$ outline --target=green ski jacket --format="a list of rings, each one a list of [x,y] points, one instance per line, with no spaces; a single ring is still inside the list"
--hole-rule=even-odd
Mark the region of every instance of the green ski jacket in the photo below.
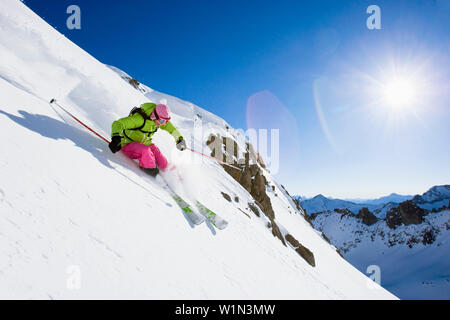
[[[123,138],[121,143],[122,147],[133,142],[137,142],[146,145],[152,145],[152,135],[160,128],[170,133],[174,138],[176,142],[181,135],[177,128],[169,121],[165,124],[158,127],[154,121],[149,119],[150,115],[156,107],[156,103],[143,103],[141,108],[149,118],[145,119],[138,113],[120,119],[112,123],[112,132],[111,136],[119,136]]]

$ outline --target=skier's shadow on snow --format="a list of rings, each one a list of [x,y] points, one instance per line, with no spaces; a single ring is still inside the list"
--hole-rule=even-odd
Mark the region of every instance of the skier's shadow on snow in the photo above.
[[[100,162],[109,168],[113,168],[108,161],[114,159],[108,159],[107,155],[102,151],[103,147],[100,141],[89,134],[63,122],[41,114],[32,114],[22,110],[17,111],[21,116],[21,117],[10,114],[0,109],[0,114],[4,114],[13,121],[18,124],[45,137],[57,140],[70,140],[75,143],[76,146],[89,152]]]
[[[105,152],[105,143],[88,133],[72,126],[66,123],[41,114],[32,114],[22,110],[17,111],[21,116],[21,117],[8,113],[0,109],[0,113],[6,116],[16,123],[45,137],[57,140],[70,140],[75,143],[76,146],[92,154],[97,160],[108,168],[115,169],[110,163],[111,161],[123,167],[123,162],[117,161],[117,157]],[[139,186],[149,192],[151,192],[149,189],[116,170],[115,171],[133,183]],[[161,199],[167,206],[171,207],[173,205]],[[76,163],[74,163],[74,167],[76,167]],[[131,159],[126,159],[131,161]]]

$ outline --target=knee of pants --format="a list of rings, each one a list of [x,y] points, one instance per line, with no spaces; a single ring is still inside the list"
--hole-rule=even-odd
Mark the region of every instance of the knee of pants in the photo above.
[[[167,168],[168,162],[167,160],[156,145],[152,144],[150,147],[150,149],[152,152],[155,158],[156,162],[158,166],[161,170],[165,170]]]
[[[139,157],[140,166],[144,168],[155,168],[157,163],[154,155],[150,148],[146,148],[148,149],[142,151],[140,158]]]

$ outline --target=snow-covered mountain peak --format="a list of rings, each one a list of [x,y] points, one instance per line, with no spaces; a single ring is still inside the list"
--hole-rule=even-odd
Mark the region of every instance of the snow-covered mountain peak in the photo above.
[[[442,185],[440,186],[435,186],[431,188],[426,192],[421,195],[418,195],[414,197],[414,201],[418,203],[426,203],[424,202],[432,203],[444,200],[450,200],[450,185]]]

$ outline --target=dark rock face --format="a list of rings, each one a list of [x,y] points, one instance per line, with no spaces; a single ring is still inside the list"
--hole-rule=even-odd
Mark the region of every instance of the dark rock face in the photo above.
[[[421,208],[416,205],[411,201],[406,201],[401,203],[400,203],[398,208],[402,217],[402,222],[406,225],[415,224],[419,224],[423,222],[423,217],[425,214],[425,210]]]
[[[260,206],[262,210],[269,219],[272,220],[276,217],[272,207],[271,201],[269,197],[266,192],[266,181],[261,171],[258,171],[256,175],[253,179],[251,191],[250,193]]]
[[[344,256],[342,254],[339,249],[336,249],[336,251],[340,257],[344,259],[345,260]]]
[[[260,165],[262,168],[266,168],[266,166],[259,152],[257,152],[257,161]]]
[[[252,187],[252,177],[251,172],[249,169],[249,167],[244,167],[244,169],[239,178],[237,180],[233,175],[233,178],[237,181],[250,193],[251,193]]]
[[[297,210],[305,212],[306,215],[306,209],[303,209],[300,204],[298,199],[291,197],[291,198],[296,206]]]
[[[412,200],[408,200],[399,204],[398,208],[393,208],[388,211],[386,215],[386,222],[389,228],[394,229],[402,224],[406,225],[415,224],[419,224],[423,222],[423,217],[426,213],[426,211],[415,204]]]
[[[321,214],[323,214],[323,212],[317,212],[315,213],[314,213],[310,215],[308,215],[308,216],[311,221],[315,219],[315,218]]]
[[[436,231],[432,229],[428,229],[430,230],[426,230],[422,235],[422,242],[424,245],[431,244],[436,240]]]
[[[250,175],[253,177],[255,177],[259,171],[260,173],[261,171],[261,169],[256,165],[252,165],[248,166],[248,168],[249,172],[250,170]]]
[[[330,245],[331,243],[331,242],[327,236],[322,232],[321,234],[322,238],[328,242]]]
[[[437,209],[433,208],[432,211],[434,213],[441,212],[446,210],[450,210],[450,200],[447,206],[445,205],[444,204],[441,208]]]
[[[231,197],[227,194],[223,192],[221,192],[222,196],[228,201],[231,202]]]
[[[278,226],[273,219],[272,221],[271,219],[271,224],[272,232],[273,236],[278,237],[276,238],[280,239],[284,246],[286,246],[286,243],[284,238]]]
[[[420,242],[424,245],[430,245],[435,242],[436,238],[440,231],[437,229],[432,227],[424,230],[418,234],[411,236],[411,238],[405,243],[411,248],[416,244]]]
[[[260,217],[260,214],[258,208],[254,205],[250,203],[248,204],[250,209],[256,216]]]
[[[386,214],[386,222],[387,226],[391,229],[394,229],[402,224],[402,220],[397,208],[391,208]]]
[[[315,228],[313,224],[312,223],[311,219],[307,214],[305,209],[305,215],[303,216],[305,220],[309,223],[312,228]]]
[[[139,89],[139,87],[140,83],[135,79],[129,79],[129,84],[133,86],[135,89]]]
[[[261,168],[257,165],[255,160],[253,164],[250,164],[251,160],[255,157],[253,147],[249,144],[247,144],[247,150],[245,154],[245,159],[241,159],[237,161],[232,162],[234,166],[242,168],[242,170],[239,170],[230,166],[222,165],[225,171],[229,174],[245,189],[250,193],[265,215],[271,220],[275,220],[275,214],[269,197],[266,192],[266,188],[267,182],[264,176]],[[237,159],[239,152],[237,143],[233,140],[229,138],[221,138],[218,136],[211,135],[206,143],[212,150],[211,156],[215,157],[223,161],[229,161],[231,160],[230,156],[233,155]],[[225,147],[226,154],[222,151]],[[241,164],[243,162],[246,164]]]
[[[340,213],[341,215],[341,219],[346,216],[351,216],[356,217],[356,215],[350,211],[351,210],[345,208],[343,209],[335,208],[333,211],[337,213]]]
[[[259,208],[269,220],[268,226],[271,230],[273,235],[279,239],[286,247],[286,241],[278,226],[275,221],[275,213],[272,206],[270,198],[265,190],[268,184],[261,168],[258,164],[257,155],[251,145],[247,143],[246,148],[246,152],[243,159],[238,159],[239,153],[238,146],[236,142],[230,138],[222,138],[217,135],[211,135],[206,143],[212,151],[211,156],[237,167],[241,168],[241,170],[225,165],[221,165],[227,173],[245,189],[248,191],[255,201],[255,204],[248,203],[250,209],[256,216],[260,217]],[[313,253],[307,248],[303,246],[290,235],[291,241],[295,240],[293,246],[298,254],[304,258],[310,265],[315,266],[315,261]],[[231,202],[231,197],[222,192],[223,197]],[[308,218],[304,218],[312,225]],[[274,185],[271,190],[275,190]],[[301,207],[297,204],[298,208]]]
[[[358,218],[362,219],[362,222],[367,225],[369,226],[375,224],[378,220],[376,216],[367,209],[369,208],[364,207],[358,212],[357,217]]]
[[[313,267],[315,267],[315,260],[314,255],[310,250],[299,243],[299,241],[289,234],[287,234],[285,238],[295,249],[296,252],[308,263]]]

